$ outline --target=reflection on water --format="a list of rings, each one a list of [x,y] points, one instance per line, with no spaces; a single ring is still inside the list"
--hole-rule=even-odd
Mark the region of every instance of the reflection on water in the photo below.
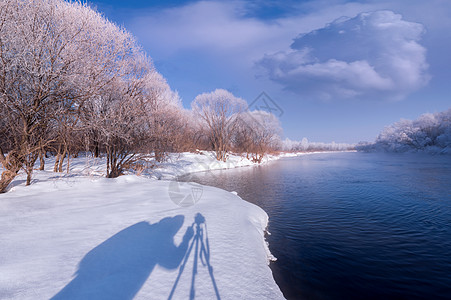
[[[272,253],[279,259],[271,265],[275,279],[288,299],[438,299],[451,297],[451,157],[404,154],[337,153],[333,154],[317,154],[279,160],[264,166],[194,174],[180,179],[193,181],[237,192],[244,199],[260,206],[267,212],[270,218],[269,230],[272,234],[267,237]]]

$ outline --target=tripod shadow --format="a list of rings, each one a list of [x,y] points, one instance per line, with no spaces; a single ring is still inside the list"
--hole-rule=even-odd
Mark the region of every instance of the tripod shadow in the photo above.
[[[189,299],[191,300],[195,299],[195,282],[196,276],[198,272],[198,264],[199,258],[203,267],[207,267],[215,294],[217,299],[220,300],[220,297],[213,272],[213,268],[210,263],[210,252],[208,236],[207,226],[205,218],[201,213],[196,213],[195,220],[191,227],[193,231],[195,228],[195,234],[192,240],[188,250],[179,269],[179,272],[170,294],[167,300],[171,300],[173,297],[179,281],[183,273],[188,260],[194,247],[194,259],[190,291],[190,295]]]
[[[188,227],[179,246],[174,244],[174,237],[183,225],[184,216],[178,214],[177,216],[164,218],[157,223],[139,222],[119,232],[87,253],[81,261],[75,278],[51,299],[132,299],[138,292],[157,264],[168,269],[177,269],[185,256],[191,239],[194,235],[192,226]]]

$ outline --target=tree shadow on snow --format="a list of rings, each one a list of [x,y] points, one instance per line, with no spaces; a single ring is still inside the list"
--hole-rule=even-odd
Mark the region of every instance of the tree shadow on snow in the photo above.
[[[173,238],[183,225],[184,215],[165,218],[154,224],[150,224],[146,222],[139,222],[119,232],[90,251],[81,261],[75,278],[51,299],[132,299],[138,292],[153,270],[156,264],[168,269],[177,269],[186,255],[190,241],[194,234],[193,226],[188,227],[184,235],[183,240],[178,246],[174,244]]]

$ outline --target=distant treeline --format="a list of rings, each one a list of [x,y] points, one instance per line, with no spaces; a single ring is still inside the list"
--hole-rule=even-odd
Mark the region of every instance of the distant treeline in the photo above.
[[[290,152],[305,152],[328,151],[344,151],[355,150],[355,145],[346,143],[337,143],[333,142],[329,143],[315,142],[311,142],[306,138],[304,138],[300,141],[294,141],[287,138],[282,143],[282,150]]]
[[[423,152],[439,154],[451,154],[451,109],[446,111],[437,113],[428,113],[421,115],[417,120],[402,120],[386,127],[379,135],[376,139],[374,143],[360,143],[356,148],[361,151],[374,151],[397,152]]]

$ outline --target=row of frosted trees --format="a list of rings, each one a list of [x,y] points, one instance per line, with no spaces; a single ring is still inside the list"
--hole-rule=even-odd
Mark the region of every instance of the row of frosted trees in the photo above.
[[[283,151],[294,152],[306,152],[329,151],[347,151],[355,149],[355,144],[341,143],[332,142],[330,143],[315,142],[311,142],[306,138],[304,138],[300,141],[294,141],[287,138],[282,141],[281,148]]]
[[[197,96],[192,105],[192,110],[183,109],[177,94],[171,90],[165,80],[154,68],[150,60],[127,31],[110,22],[84,4],[59,0],[1,0],[0,5],[0,160],[3,170],[0,181],[0,192],[4,192],[9,184],[22,169],[26,172],[29,185],[36,162],[40,160],[40,168],[44,168],[45,157],[50,153],[56,156],[54,171],[62,173],[64,160],[69,170],[69,158],[83,151],[107,158],[107,177],[117,177],[125,170],[150,158],[161,161],[168,152],[178,152],[199,149],[214,150],[218,160],[225,160],[229,151],[249,153],[255,161],[260,161],[264,154],[276,148],[280,127],[278,121],[273,115],[263,112],[249,112],[245,101],[224,90],[219,90]]]
[[[363,143],[358,145],[357,149],[363,151],[405,152],[423,152],[449,154],[451,153],[451,108],[446,111],[435,113],[428,113],[424,114],[415,120],[402,120],[386,127],[379,135],[376,139],[374,143]]]

